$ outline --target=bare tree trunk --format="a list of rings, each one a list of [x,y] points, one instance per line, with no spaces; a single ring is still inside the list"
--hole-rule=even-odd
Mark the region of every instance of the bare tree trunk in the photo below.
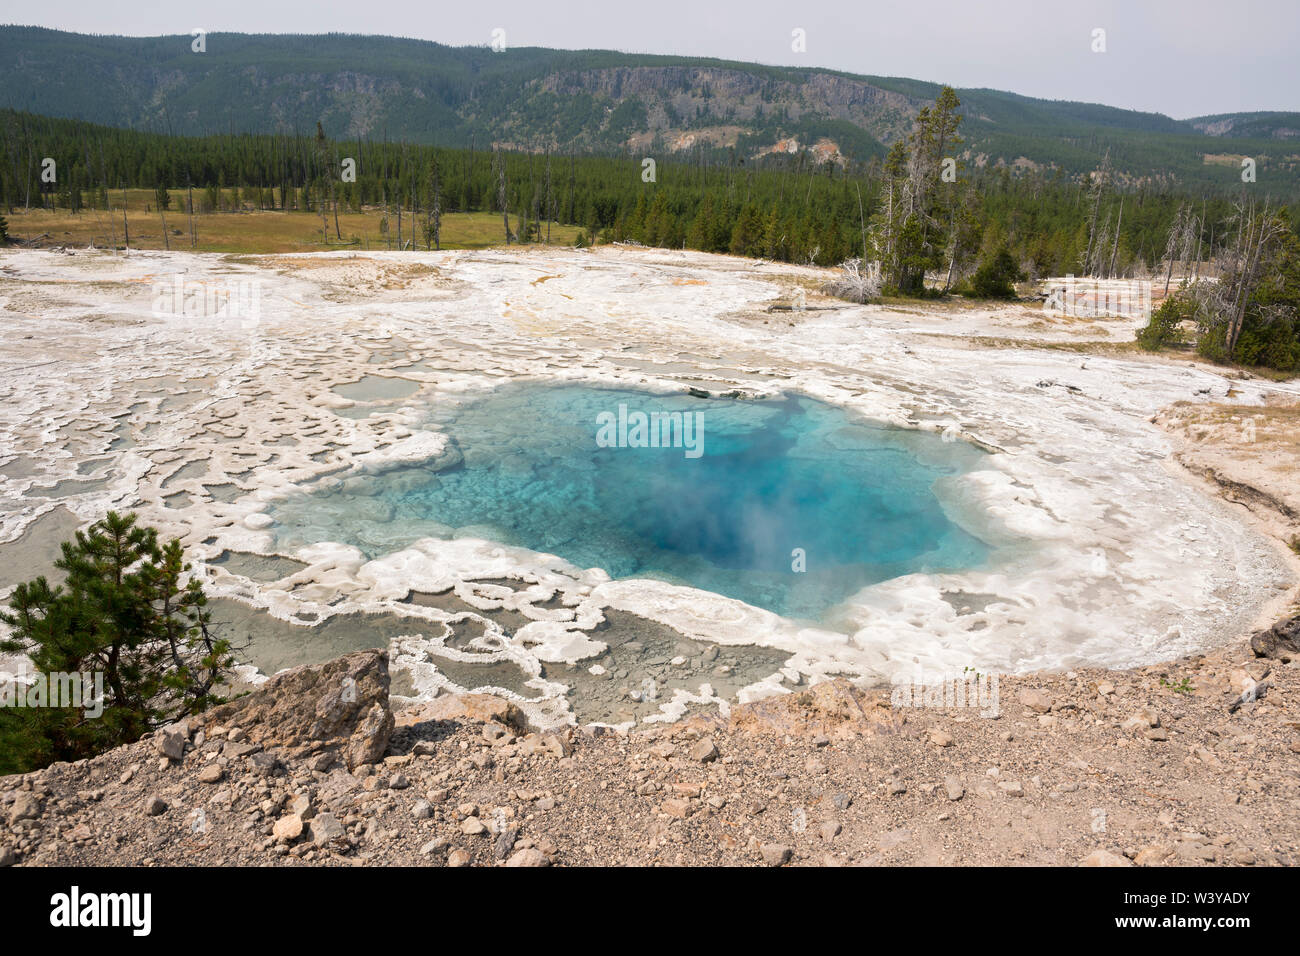
[[[1167,272],[1164,293],[1167,298],[1172,275],[1173,258],[1177,245],[1177,238],[1180,232],[1184,214],[1184,206],[1180,203],[1171,226],[1166,246],[1165,255],[1168,261],[1167,266]]]
[[[1121,197],[1116,228],[1111,257],[1107,278],[1114,277],[1116,267],[1120,234],[1120,227],[1122,223],[1123,203],[1123,197]]]
[[[330,187],[330,198],[333,209],[333,216],[336,234],[336,240],[341,241],[341,234],[339,226],[337,196],[335,191],[334,174],[334,168],[338,165],[335,163],[326,171],[329,177]]]
[[[552,212],[551,206],[552,202],[551,183],[551,166],[550,149],[548,144],[546,151],[545,188],[545,212],[547,219],[546,244],[550,245],[550,239]]]
[[[194,223],[194,212],[193,201],[192,182],[187,181],[187,189],[188,219],[191,245],[191,249],[196,248],[196,237]]]
[[[441,203],[440,198],[440,179],[438,169],[435,163],[434,173],[432,221],[432,236],[435,250],[440,250]]]
[[[508,246],[512,239],[509,221],[509,214],[507,200],[507,184],[504,159],[494,146],[493,155],[497,176],[497,199],[503,218],[503,226],[505,234],[505,241]]]
[[[951,238],[950,245],[951,250],[949,259],[950,259],[943,289],[943,293],[946,295],[951,287],[951,282],[955,266],[955,260],[958,249],[958,238],[955,225],[955,205],[952,212],[952,221],[950,227]]]
[[[1205,218],[1205,201],[1203,197],[1202,213],[1198,224],[1197,235],[1196,258],[1193,275],[1193,279],[1199,279],[1199,274],[1201,259],[1201,254],[1202,234]]]
[[[863,246],[863,263],[866,264],[868,257],[865,220],[860,188],[860,184],[855,180],[855,187],[857,194],[860,216],[861,239]]]
[[[111,201],[108,204],[108,220],[110,227],[113,252],[115,257],[117,250],[116,245],[116,228],[115,219],[111,210]],[[108,196],[106,183],[105,185],[105,196]]]

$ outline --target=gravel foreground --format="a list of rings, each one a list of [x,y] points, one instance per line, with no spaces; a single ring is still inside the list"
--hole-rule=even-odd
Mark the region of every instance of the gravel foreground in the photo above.
[[[980,709],[905,706],[886,691],[861,691],[841,679],[731,709],[729,719],[702,716],[628,735],[577,729],[534,733],[512,703],[489,695],[453,695],[393,714],[389,708],[387,653],[361,650],[318,667],[288,671],[246,697],[93,759],[0,780],[0,863],[8,865],[477,865],[900,865],[1271,866],[1300,862],[1300,717],[1296,714],[1298,618],[1246,641],[1188,659],[1127,671],[1094,669],[999,679],[999,716],[982,718]]]

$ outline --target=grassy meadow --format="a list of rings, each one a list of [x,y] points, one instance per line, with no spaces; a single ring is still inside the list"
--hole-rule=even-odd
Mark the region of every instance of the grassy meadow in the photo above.
[[[153,190],[137,189],[125,191],[125,220],[131,248],[260,254],[349,249],[380,250],[397,247],[397,215],[390,210],[388,235],[383,232],[384,209],[365,207],[359,212],[339,210],[338,221],[342,242],[335,238],[333,213],[328,211],[324,223],[319,212],[259,210],[245,203],[239,210],[200,212],[200,192],[195,189],[194,244],[190,238],[190,224],[184,189],[171,190],[171,208],[159,213]],[[15,208],[7,217],[11,239],[38,245],[111,248],[124,246],[123,192],[110,193],[111,210],[85,208],[79,211]],[[441,220],[441,249],[482,248],[501,244],[505,235],[500,213],[475,212],[471,213],[443,213]],[[424,213],[414,220],[406,210],[402,216],[402,241],[409,249],[412,238],[417,238],[417,248],[424,249]],[[573,245],[581,227],[550,223],[550,242],[554,245]],[[541,233],[544,241],[548,223],[541,223]],[[512,216],[512,230],[519,226]]]

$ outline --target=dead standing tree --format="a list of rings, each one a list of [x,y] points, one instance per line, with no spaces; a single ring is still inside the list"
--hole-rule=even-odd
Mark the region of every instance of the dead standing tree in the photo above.
[[[497,204],[502,214],[506,245],[508,245],[514,238],[510,228],[507,195],[507,183],[504,157],[500,154],[498,147],[493,146],[493,165],[497,186]]]
[[[1091,208],[1088,221],[1088,242],[1081,265],[1086,275],[1096,275],[1094,267],[1094,252],[1103,245],[1098,241],[1097,223],[1102,199],[1110,178],[1109,150],[1107,150],[1099,167],[1091,175],[1091,185],[1090,190]]]
[[[1180,203],[1169,231],[1165,251],[1165,257],[1167,261],[1167,271],[1165,287],[1165,295],[1169,292],[1175,260],[1179,263],[1185,279],[1190,278],[1191,272],[1188,266],[1193,254],[1193,243],[1198,243],[1201,230],[1201,218],[1194,214],[1190,204]]]
[[[432,161],[431,176],[431,200],[426,223],[426,244],[431,245],[434,250],[440,250],[441,206],[440,172],[436,156]]]
[[[1223,358],[1235,361],[1237,348],[1253,298],[1267,271],[1267,266],[1288,229],[1269,202],[1257,207],[1254,201],[1242,198],[1226,224],[1235,228],[1235,236],[1224,244],[1216,262],[1219,281],[1199,282],[1192,287],[1191,293],[1198,305],[1198,322],[1202,336],[1222,334]],[[1275,310],[1256,303],[1256,315],[1266,317]]]
[[[1257,210],[1254,201],[1243,200],[1237,204],[1235,217],[1240,225],[1237,239],[1231,252],[1231,271],[1229,275],[1230,305],[1226,315],[1227,326],[1225,340],[1227,356],[1232,359],[1242,331],[1248,304],[1259,283],[1265,258],[1287,229],[1267,201]]]
[[[1180,203],[1171,224],[1164,253],[1167,264],[1167,271],[1164,294],[1168,295],[1172,274],[1175,256],[1178,250],[1186,216],[1186,205]]]
[[[341,235],[338,218],[338,209],[335,188],[335,181],[336,169],[322,125],[318,120],[315,142],[318,156],[328,187],[329,202],[332,208],[337,240],[341,240]],[[327,228],[328,224],[324,209],[321,209],[323,229],[327,239]]]

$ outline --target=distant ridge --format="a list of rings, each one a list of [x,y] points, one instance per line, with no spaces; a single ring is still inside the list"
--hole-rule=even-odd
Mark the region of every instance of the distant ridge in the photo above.
[[[423,40],[341,34],[291,35],[209,33],[204,53],[191,52],[191,37],[92,36],[33,27],[0,26],[0,106],[122,127],[180,134],[313,130],[318,120],[331,138],[399,139],[450,146],[497,143],[518,149],[616,153],[720,151],[745,161],[776,151],[809,152],[817,161],[869,161],[906,133],[918,109],[939,92],[938,83],[702,58],[524,47],[496,53],[486,47],[451,47]],[[1120,176],[1142,184],[1223,187],[1234,183],[1233,154],[1249,155],[1288,190],[1298,177],[1300,113],[1264,112],[1214,115],[1187,120],[1102,105],[1040,99],[988,89],[961,89],[966,158],[975,164],[1078,173],[1094,168],[1105,150]]]

